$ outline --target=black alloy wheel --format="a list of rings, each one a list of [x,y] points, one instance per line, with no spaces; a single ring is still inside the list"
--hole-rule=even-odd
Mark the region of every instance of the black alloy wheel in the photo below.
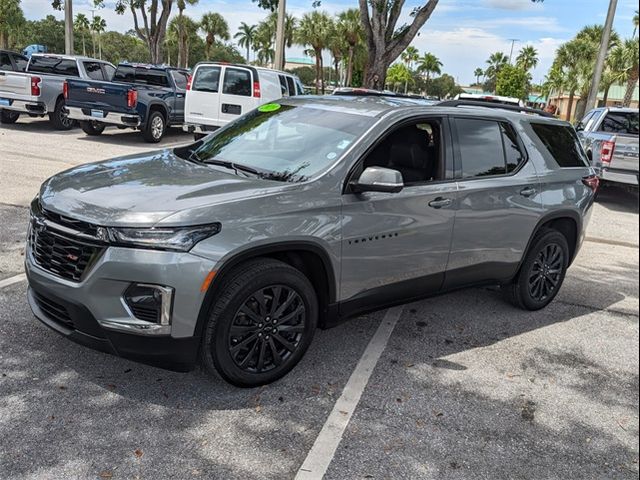
[[[538,254],[529,271],[528,283],[530,297],[539,302],[544,302],[549,296],[554,295],[562,278],[565,260],[562,248],[558,245],[552,243],[545,246]]]

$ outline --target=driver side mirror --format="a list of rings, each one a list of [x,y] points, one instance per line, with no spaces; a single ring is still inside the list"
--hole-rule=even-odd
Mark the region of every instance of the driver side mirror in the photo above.
[[[351,189],[355,193],[361,193],[370,191],[375,192],[398,193],[403,189],[404,185],[402,174],[397,170],[381,167],[367,167],[362,173],[357,181],[350,182]]]

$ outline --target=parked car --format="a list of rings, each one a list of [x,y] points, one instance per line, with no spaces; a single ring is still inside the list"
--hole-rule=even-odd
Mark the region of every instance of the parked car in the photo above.
[[[496,95],[488,94],[478,94],[460,93],[455,96],[453,100],[468,100],[472,101],[485,102],[497,104],[510,105],[524,107],[524,102],[520,99],[513,97],[500,96]]]
[[[500,284],[507,299],[522,309],[537,310],[547,306],[557,294],[582,244],[598,182],[571,124],[556,119],[489,108],[425,106],[400,98],[326,96],[289,98],[261,106],[194,144],[76,166],[47,180],[32,203],[26,255],[29,303],[37,319],[72,340],[99,350],[177,370],[190,370],[199,358],[206,369],[239,386],[255,386],[273,381],[295,367],[309,345],[317,326],[328,327],[352,315],[472,285]]]
[[[245,65],[228,64],[213,62],[204,62],[196,65],[187,90],[185,109],[185,121],[184,130],[195,135],[196,140],[261,105],[284,97],[305,95],[304,87],[296,75],[270,69]]]
[[[4,71],[24,72],[26,68],[28,62],[28,58],[23,55],[19,53],[14,52],[5,50],[0,50],[0,77],[4,76]],[[0,89],[2,86],[3,80],[0,78]]]
[[[132,128],[140,130],[145,141],[155,143],[160,141],[169,126],[184,124],[184,103],[189,71],[170,67],[141,64],[120,63],[116,70],[112,82],[71,79],[67,82],[65,91],[70,118],[78,120],[83,131],[88,135],[100,135],[108,124],[124,128]]]
[[[66,79],[71,78],[90,79],[110,79],[116,69],[113,65],[105,61],[84,57],[48,54],[33,54],[29,60],[25,72],[5,72],[0,78],[0,121],[6,124],[15,123],[21,114],[25,113],[31,116],[41,116],[48,115],[52,126],[59,130],[70,130],[73,126],[73,121],[67,117],[63,92],[63,85]]]
[[[600,170],[600,178],[606,183],[612,183],[638,190],[639,181],[639,109],[608,107],[594,109],[587,113],[576,127],[578,134],[590,160]]]

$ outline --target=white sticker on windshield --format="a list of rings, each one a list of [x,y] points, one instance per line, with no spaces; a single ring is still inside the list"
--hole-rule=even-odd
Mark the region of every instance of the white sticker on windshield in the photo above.
[[[334,152],[329,152],[326,157],[330,160],[335,159],[337,156],[338,155]]]
[[[349,140],[342,140],[337,146],[338,149],[345,149],[349,144],[350,143]]]

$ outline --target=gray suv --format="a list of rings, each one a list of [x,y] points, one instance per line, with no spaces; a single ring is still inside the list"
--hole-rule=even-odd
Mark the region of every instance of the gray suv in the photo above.
[[[37,319],[72,340],[99,350],[175,370],[189,370],[200,360],[206,369],[241,387],[269,383],[291,370],[304,354],[317,327],[329,327],[349,316],[477,284],[500,284],[507,299],[523,309],[538,310],[553,300],[582,242],[598,182],[571,124],[542,116],[463,104],[428,106],[400,98],[331,96],[288,99],[262,106],[191,145],[78,166],[46,180],[32,206],[26,258],[29,303]]]

